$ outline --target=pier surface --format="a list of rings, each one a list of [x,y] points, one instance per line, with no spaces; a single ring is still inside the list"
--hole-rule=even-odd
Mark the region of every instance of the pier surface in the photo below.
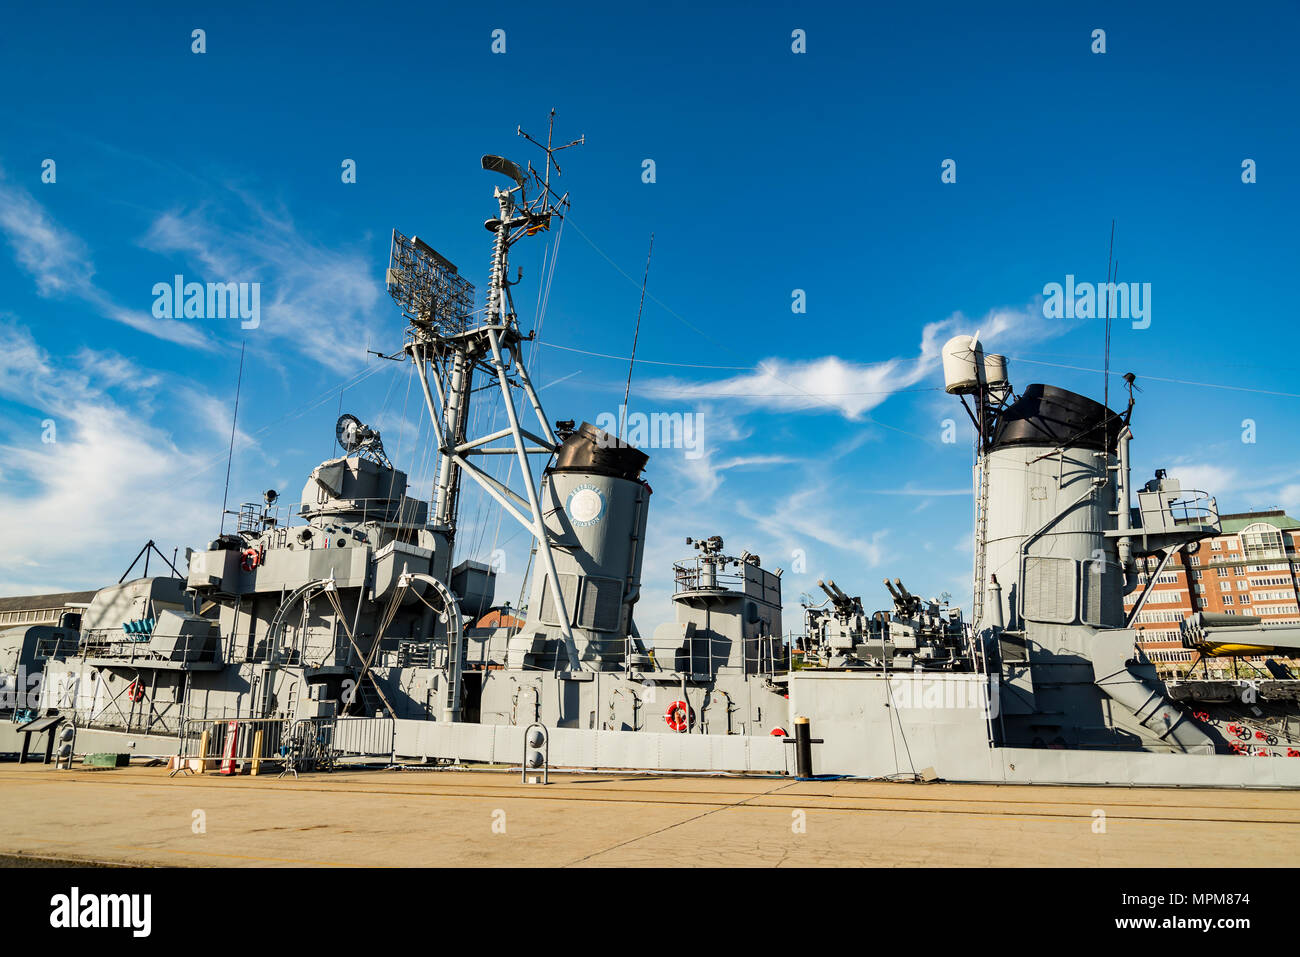
[[[1175,867],[1292,866],[1300,849],[1300,792],[922,784],[629,774],[552,774],[550,785],[524,785],[516,773],[488,770],[382,770],[305,774],[300,779],[209,774],[169,778],[164,768],[142,767],[90,771],[0,764],[0,864],[83,863],[188,866],[1115,866]]]

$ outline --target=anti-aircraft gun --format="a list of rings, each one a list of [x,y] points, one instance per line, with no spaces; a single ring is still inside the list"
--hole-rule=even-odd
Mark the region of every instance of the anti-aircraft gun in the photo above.
[[[938,670],[970,670],[971,662],[966,650],[968,642],[959,610],[948,608],[936,600],[926,601],[913,594],[897,579],[883,581],[894,601],[893,612],[877,611],[869,616],[865,613],[860,597],[851,597],[832,581],[817,581],[827,596],[827,602],[805,609],[808,640],[831,667],[888,668]]]

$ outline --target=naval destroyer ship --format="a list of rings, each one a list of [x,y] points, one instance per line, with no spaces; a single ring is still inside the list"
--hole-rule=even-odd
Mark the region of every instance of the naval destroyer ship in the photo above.
[[[429,501],[416,496],[375,430],[348,414],[336,426],[340,455],[313,468],[287,517],[275,493],[239,509],[237,528],[187,552],[184,573],[121,581],[98,590],[79,619],[0,632],[0,752],[44,731],[61,755],[103,753],[175,757],[178,768],[210,760],[232,772],[261,759],[307,768],[341,756],[398,765],[471,763],[660,771],[808,774],[786,742],[801,728],[819,774],[910,780],[1271,787],[1300,785],[1299,683],[1281,660],[1300,649],[1300,628],[1263,626],[1256,618],[1197,615],[1181,625],[1185,644],[1204,653],[1266,657],[1269,671],[1248,679],[1163,682],[1137,645],[1133,624],[1168,560],[1220,531],[1216,500],[1163,474],[1134,487],[1129,465],[1135,400],[1121,412],[1050,384],[1011,385],[1005,359],[964,334],[942,347],[944,385],[974,423],[974,560],[971,616],[887,580],[890,606],[875,611],[827,580],[823,603],[805,606],[796,637],[783,638],[781,573],[747,552],[730,556],[720,535],[687,541],[688,553],[670,568],[642,569],[652,503],[647,454],[586,422],[550,420],[530,379],[508,271],[511,249],[563,217],[569,199],[552,186],[553,151],[548,140],[543,170],[486,155],[481,166],[495,177],[489,286],[482,306],[456,267],[427,243],[394,230],[386,285],[406,320],[402,345],[386,358],[413,364],[433,433],[437,475]],[[454,558],[462,528],[458,495],[467,479],[532,536],[535,562],[525,620],[495,614],[496,573],[487,564]],[[673,583],[674,620],[642,635],[634,622],[643,574]],[[500,429],[472,435],[471,405],[494,402]],[[509,456],[513,483],[492,475],[487,456]]]

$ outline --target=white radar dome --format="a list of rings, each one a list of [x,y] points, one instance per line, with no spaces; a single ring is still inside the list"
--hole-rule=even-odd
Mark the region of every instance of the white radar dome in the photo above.
[[[969,335],[959,335],[949,340],[943,347],[941,352],[946,392],[950,394],[972,394],[979,391],[984,357],[982,348],[974,337]]]

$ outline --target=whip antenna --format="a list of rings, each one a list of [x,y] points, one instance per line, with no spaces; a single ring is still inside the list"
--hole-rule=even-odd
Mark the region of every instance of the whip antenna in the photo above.
[[[233,447],[235,439],[240,392],[242,387],[242,372],[246,343],[246,339],[241,345],[241,351],[236,393],[232,421],[232,427],[228,458],[228,463],[226,476],[219,535],[224,533],[224,521],[228,500],[228,493],[231,470],[233,459]]]
[[[621,422],[618,437],[621,441],[625,441],[625,437],[627,418],[627,410],[630,392],[630,386],[635,358],[635,354],[639,337],[639,328],[641,320],[653,246],[654,233],[651,233],[639,304],[633,344],[629,364],[629,369],[622,408]]]
[[[1113,249],[1115,222],[1113,218],[1108,255],[1108,262],[1105,304],[1104,361],[1104,373],[1103,404],[1108,410],[1109,366],[1111,321],[1109,305],[1112,298],[1110,286],[1113,281],[1112,274]]]

